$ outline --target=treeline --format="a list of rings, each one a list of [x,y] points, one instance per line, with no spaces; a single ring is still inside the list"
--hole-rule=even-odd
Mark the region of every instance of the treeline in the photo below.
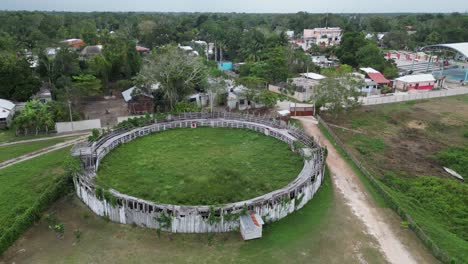
[[[389,78],[396,76],[396,67],[381,58],[381,52],[372,40],[363,40],[364,33],[388,32],[382,44],[389,48],[402,48],[413,49],[419,46],[441,42],[453,42],[468,41],[468,15],[461,14],[358,15],[311,14],[303,12],[295,14],[266,14],[142,13],[89,13],[2,11],[0,15],[0,97],[24,102],[38,91],[42,81],[52,88],[54,99],[69,100],[76,104],[81,97],[101,94],[111,89],[128,87],[141,68],[142,55],[134,49],[137,44],[153,50],[169,44],[185,45],[194,40],[203,40],[214,43],[215,51],[209,59],[248,63],[239,71],[244,83],[257,86],[267,83],[284,81],[289,77],[301,72],[317,70],[311,62],[309,56],[300,50],[291,48],[286,34],[286,30],[293,30],[298,38],[305,28],[336,26],[343,28],[345,32],[342,48],[338,49],[318,50],[323,54],[336,55],[342,63],[354,66],[372,66],[382,71]],[[82,38],[87,45],[103,44],[102,53],[84,61],[77,52],[60,45],[60,41],[70,38]],[[45,54],[44,50],[49,47],[61,47],[53,58]],[[195,48],[204,59],[206,49],[200,46]],[[38,67],[30,68],[31,62],[37,58]]]

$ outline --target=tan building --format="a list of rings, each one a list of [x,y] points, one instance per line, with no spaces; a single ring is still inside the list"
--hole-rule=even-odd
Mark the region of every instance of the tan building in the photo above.
[[[342,29],[338,27],[328,27],[324,28],[304,29],[303,37],[306,50],[314,45],[325,46],[332,46],[339,45],[341,41],[342,33]]]

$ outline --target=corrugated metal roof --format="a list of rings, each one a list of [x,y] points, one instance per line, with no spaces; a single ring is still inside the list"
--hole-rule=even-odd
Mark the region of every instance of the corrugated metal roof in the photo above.
[[[10,111],[15,107],[15,104],[8,100],[2,99],[0,99],[0,108],[3,108]]]
[[[408,75],[401,77],[400,77],[395,80],[399,81],[412,83],[423,82],[432,82],[436,80],[432,74],[418,74],[416,75]]]
[[[378,73],[367,73],[368,76],[374,81],[379,84],[386,84],[391,82],[383,76],[380,72],[376,72]]]
[[[325,76],[315,73],[302,73],[299,75],[309,79],[317,80],[321,80],[326,78]]]
[[[360,70],[366,73],[380,73],[380,72],[372,68],[368,67],[362,67],[364,68],[360,68]]]
[[[131,93],[132,95],[133,90],[137,87],[133,86],[135,87],[132,87],[122,92],[122,95],[125,101],[126,102],[130,101],[132,98]]]
[[[452,49],[457,51],[463,55],[464,56],[468,58],[468,42],[464,42],[460,43],[454,43],[442,44],[427,46],[420,49],[423,50],[431,48],[443,47]]]

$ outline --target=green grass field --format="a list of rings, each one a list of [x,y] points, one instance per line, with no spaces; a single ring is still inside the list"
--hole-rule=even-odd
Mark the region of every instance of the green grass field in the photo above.
[[[17,216],[19,216],[34,203],[38,196],[60,177],[64,176],[63,160],[68,155],[70,148],[66,148],[61,150],[55,151],[44,155],[0,170],[0,235],[2,229],[9,227],[15,220]]]
[[[43,135],[33,136],[35,135],[29,136],[24,136],[16,137],[15,135],[15,131],[12,129],[8,129],[10,130],[0,130],[0,143],[14,142],[16,141],[32,139],[50,137],[58,135],[54,133],[52,133],[47,135]]]
[[[329,175],[327,175],[321,188],[311,201],[300,210],[279,221],[264,226],[262,240],[243,241],[238,232],[219,234],[177,234],[163,233],[159,238],[154,230],[112,223],[95,215],[75,197],[60,202],[51,209],[56,212],[57,218],[66,225],[64,238],[57,240],[53,231],[48,230],[46,221],[42,221],[28,233],[0,259],[6,263],[80,263],[84,262],[105,263],[234,263],[337,263],[386,263],[375,243],[362,229],[362,223],[356,219],[344,202],[335,195]],[[80,242],[75,239],[73,233],[76,229],[82,230]],[[24,254],[16,254],[21,249],[27,250]]]
[[[62,137],[64,138],[59,138],[41,141],[32,142],[26,143],[21,143],[13,145],[5,146],[0,146],[0,162],[3,162],[7,160],[33,152],[39,150],[43,148],[49,147],[54,145],[74,138],[75,137]]]
[[[442,165],[456,170],[463,176],[467,177],[468,125],[468,95],[459,96],[366,107],[341,115],[337,119],[325,115],[325,119],[330,123],[353,130],[331,127],[349,149],[379,181],[395,202],[411,216],[431,239],[446,253],[464,263],[468,262],[468,186],[454,179],[443,170]]]
[[[137,139],[130,143],[119,147],[106,156],[101,163],[97,179],[99,184],[106,188],[112,188],[129,195],[162,203],[191,205],[204,204],[221,204],[253,198],[285,186],[297,176],[303,167],[303,161],[301,157],[290,150],[288,145],[276,139],[248,130],[221,128],[199,128],[195,129],[180,129],[163,132]]]

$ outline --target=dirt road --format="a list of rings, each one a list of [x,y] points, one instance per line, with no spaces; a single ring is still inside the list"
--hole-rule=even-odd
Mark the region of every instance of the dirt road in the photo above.
[[[86,136],[82,136],[82,137],[59,143],[52,146],[41,149],[21,156],[0,163],[0,169],[2,169],[21,162],[40,156],[50,152],[70,146],[71,146],[86,139],[88,137]]]
[[[1,143],[0,142],[0,147],[14,145],[26,143],[41,141],[45,141],[53,139],[68,137],[89,135],[89,132],[78,132],[76,133],[69,133],[59,134],[55,136],[45,137],[31,139],[14,141],[13,142]]]
[[[334,146],[327,140],[318,127],[310,118],[300,118],[306,132],[310,135],[318,139],[323,145],[327,146],[328,150],[327,164],[330,169],[332,177],[332,181],[336,188],[344,197],[348,205],[356,216],[365,224],[368,233],[375,237],[380,246],[381,251],[390,263],[427,263],[436,261],[426,252],[420,252],[425,250],[420,247],[417,249],[410,249],[403,243],[399,234],[393,230],[395,223],[391,223],[388,216],[389,212],[380,207],[375,206],[367,192],[357,176],[346,162],[337,152]],[[419,241],[413,242],[418,243]]]

